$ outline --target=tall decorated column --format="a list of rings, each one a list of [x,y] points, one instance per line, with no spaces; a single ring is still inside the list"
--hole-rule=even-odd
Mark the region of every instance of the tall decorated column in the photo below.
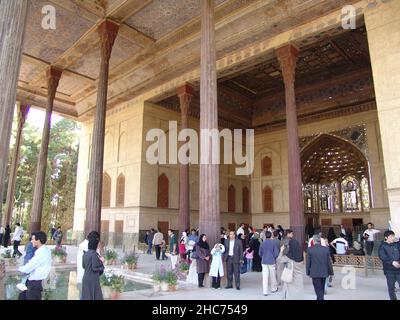
[[[28,114],[30,106],[24,104],[18,106],[18,125],[17,132],[10,171],[10,175],[8,185],[6,201],[4,213],[3,226],[10,224],[11,220],[14,202],[15,188],[16,184],[17,172],[19,161],[20,149],[22,138],[22,130]]]
[[[295,84],[295,69],[299,51],[295,46],[289,44],[275,50],[281,66],[285,88],[286,112],[286,123],[288,143],[288,158],[289,202],[290,228],[294,231],[295,237],[301,244],[304,244],[305,234],[305,230],[303,206],[301,169],[300,152],[298,137],[298,129],[297,114],[294,82]]]
[[[180,195],[179,199],[180,203],[179,210],[179,231],[182,232],[190,229],[190,210],[189,197],[190,193],[189,174],[189,164],[184,164],[180,163]],[[180,100],[181,118],[181,129],[188,129],[188,113],[190,101],[193,95],[193,91],[192,87],[187,84],[177,89],[177,94]]]
[[[9,143],[11,134],[14,110],[16,99],[17,85],[20,67],[27,14],[29,1],[27,0],[22,0],[18,1],[0,1],[0,199],[3,199],[4,183],[7,169],[9,150]],[[2,211],[1,209],[2,201],[0,201],[0,221],[2,221]]]
[[[93,128],[91,154],[89,169],[89,174],[88,199],[86,216],[85,231],[86,234],[91,231],[96,231],[100,232],[101,222],[102,185],[104,149],[105,123],[106,117],[107,95],[108,85],[109,63],[113,45],[119,29],[119,25],[109,20],[105,20],[98,28],[98,32],[100,37],[101,57],[100,69],[97,93],[97,97]]]
[[[51,66],[47,72],[48,90],[47,103],[44,126],[42,134],[41,147],[38,159],[33,196],[30,224],[30,232],[35,232],[41,230],[41,222],[46,174],[49,139],[50,135],[51,119],[56,91],[61,77],[62,71]]]
[[[219,180],[219,164],[212,162],[214,152],[219,151],[219,146],[217,147],[212,145],[210,136],[207,134],[213,130],[218,130],[217,84],[216,71],[216,54],[215,33],[214,10],[214,0],[201,0],[201,54],[200,77],[200,167],[199,224],[200,233],[205,233],[208,238],[208,242],[212,245],[219,241],[220,227]]]

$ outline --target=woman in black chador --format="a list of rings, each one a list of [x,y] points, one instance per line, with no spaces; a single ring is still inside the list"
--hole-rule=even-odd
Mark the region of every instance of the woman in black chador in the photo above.
[[[259,249],[260,245],[259,238],[259,233],[257,232],[256,231],[250,240],[249,245],[250,250],[249,251],[249,252],[253,252],[253,258],[252,271],[258,272],[262,272],[261,258],[259,255]]]
[[[7,248],[9,243],[11,231],[10,225],[8,223],[5,229],[5,232],[3,240],[4,242],[4,247],[6,247]]]
[[[100,235],[96,232],[91,232],[89,237],[88,235],[88,250],[84,254],[82,260],[82,264],[84,269],[84,273],[82,281],[82,295],[81,300],[103,300],[103,297],[100,285],[100,281],[99,276],[103,273],[104,269],[104,258],[99,256],[96,250],[98,246]]]

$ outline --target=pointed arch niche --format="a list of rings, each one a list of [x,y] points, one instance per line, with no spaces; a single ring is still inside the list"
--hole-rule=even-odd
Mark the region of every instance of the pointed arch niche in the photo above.
[[[327,134],[321,134],[301,150],[301,162],[303,189],[304,209],[306,213],[324,213],[369,211],[370,205],[370,195],[369,168],[368,161],[364,154],[352,143],[338,137]]]

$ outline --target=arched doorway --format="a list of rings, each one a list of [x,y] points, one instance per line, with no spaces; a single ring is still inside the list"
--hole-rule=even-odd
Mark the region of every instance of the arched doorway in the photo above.
[[[365,211],[369,211],[370,205],[370,190],[368,161],[364,154],[352,143],[338,137],[327,134],[321,134],[301,150],[301,162],[303,189],[304,209],[306,223],[313,223],[314,226],[320,225],[320,214],[325,217],[321,220],[329,221],[329,214],[340,213],[348,213],[349,216],[343,219],[348,221],[350,217],[357,218],[356,214]]]

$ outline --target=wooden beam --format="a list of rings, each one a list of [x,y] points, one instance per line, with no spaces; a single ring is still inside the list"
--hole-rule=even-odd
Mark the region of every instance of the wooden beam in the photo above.
[[[92,8],[88,9],[88,7],[80,4],[75,0],[71,0],[67,1],[63,0],[50,0],[48,1],[52,3],[71,12],[88,20],[94,23],[98,22],[104,16],[104,12],[102,13],[99,11]]]
[[[126,20],[142,9],[154,0],[119,0],[112,4],[106,11],[106,17],[120,23],[124,22]]]
[[[127,25],[126,24],[122,24],[120,28],[120,30],[119,35],[127,39],[145,49],[150,47],[151,46],[155,43],[154,39]]]

